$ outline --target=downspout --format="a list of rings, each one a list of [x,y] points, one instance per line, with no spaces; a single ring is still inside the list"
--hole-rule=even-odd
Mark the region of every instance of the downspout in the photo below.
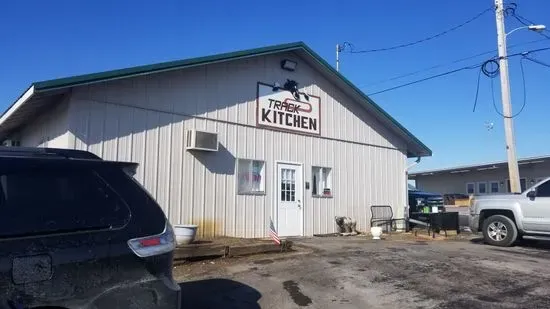
[[[408,173],[408,169],[409,170],[413,167],[420,163],[421,159],[421,157],[417,157],[417,159],[411,164],[406,168],[405,172]]]
[[[404,172],[405,174],[405,189],[406,187],[405,194],[405,199],[404,216],[407,220],[406,226],[405,229],[407,232],[409,229],[408,224],[409,214],[408,195],[408,171],[415,166],[420,163],[421,159],[421,157],[417,157],[417,159],[411,164],[406,167]]]

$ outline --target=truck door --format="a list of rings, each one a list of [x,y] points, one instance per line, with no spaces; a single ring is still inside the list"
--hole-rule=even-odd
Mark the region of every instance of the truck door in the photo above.
[[[547,182],[541,184],[535,188],[535,195],[531,197],[527,196],[522,202],[521,204],[524,220],[523,224],[526,231],[539,232],[550,232],[550,180],[545,181]]]

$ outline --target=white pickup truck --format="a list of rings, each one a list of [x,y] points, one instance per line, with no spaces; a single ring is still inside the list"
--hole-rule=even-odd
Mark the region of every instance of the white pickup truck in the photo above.
[[[510,246],[515,243],[518,238],[541,240],[550,240],[550,178],[547,178],[522,193],[514,194],[501,194],[476,196],[472,199],[470,207],[470,227],[473,232],[482,232],[486,243],[497,246]]]

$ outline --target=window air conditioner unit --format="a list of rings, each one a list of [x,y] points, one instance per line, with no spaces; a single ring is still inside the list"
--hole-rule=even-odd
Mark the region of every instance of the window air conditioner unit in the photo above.
[[[218,151],[218,138],[217,133],[206,132],[204,131],[200,131],[193,129],[187,131],[186,142],[186,149],[189,150],[212,151]]]
[[[14,140],[8,139],[2,142],[2,146],[15,147],[20,146],[20,142],[18,140]]]

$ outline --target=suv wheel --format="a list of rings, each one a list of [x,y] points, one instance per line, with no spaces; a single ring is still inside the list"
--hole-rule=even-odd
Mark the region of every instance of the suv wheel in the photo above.
[[[514,222],[509,218],[503,215],[494,215],[484,220],[483,226],[483,233],[485,242],[491,245],[500,246],[504,247],[511,246],[516,240],[518,236],[517,228]]]

